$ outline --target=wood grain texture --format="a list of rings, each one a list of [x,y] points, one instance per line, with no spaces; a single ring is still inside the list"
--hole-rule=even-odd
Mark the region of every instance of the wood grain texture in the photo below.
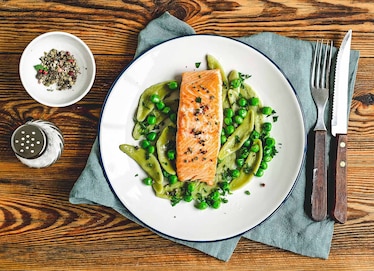
[[[374,265],[374,135],[374,106],[372,100],[374,81],[374,6],[370,0],[351,1],[315,0],[227,0],[122,0],[106,1],[102,0],[48,1],[1,0],[0,5],[0,270],[163,270],[167,269],[180,270],[315,270],[318,265],[325,270],[372,270]],[[102,104],[113,81],[134,56],[139,32],[152,20],[166,11],[188,23],[199,33],[211,33],[227,36],[236,37],[270,31],[289,37],[313,41],[319,38],[331,39],[338,47],[347,29],[353,29],[352,49],[360,51],[359,67],[349,121],[347,159],[348,221],[343,225],[336,223],[329,260],[308,258],[262,244],[242,239],[229,262],[222,262],[193,249],[168,241],[126,219],[112,210],[101,206],[72,205],[68,201],[69,192],[83,169],[95,138]],[[83,100],[74,105],[64,108],[52,108],[41,105],[32,100],[23,89],[18,73],[18,64],[22,51],[33,38],[42,33],[56,30],[66,31],[78,36],[88,44],[94,54],[97,65],[97,75],[93,88]],[[66,141],[64,153],[57,164],[45,169],[30,169],[22,165],[15,157],[10,146],[10,137],[13,130],[30,118],[50,120],[62,129]]]
[[[327,135],[327,131],[318,130],[314,132],[315,136],[314,149],[314,153],[313,176],[312,181],[311,204],[311,217],[316,221],[322,221],[326,218],[327,214],[328,201],[327,200],[327,188],[328,184],[327,179],[327,172],[326,157],[327,153],[326,148],[327,146],[326,141]]]

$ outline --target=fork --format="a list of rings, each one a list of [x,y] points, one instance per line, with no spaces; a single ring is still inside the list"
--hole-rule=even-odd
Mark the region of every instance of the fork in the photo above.
[[[311,82],[311,93],[317,108],[317,120],[314,128],[315,136],[314,161],[311,203],[311,216],[316,221],[323,221],[327,215],[327,179],[326,156],[326,139],[327,131],[324,119],[326,105],[329,95],[329,82],[332,52],[333,43],[327,41],[325,46],[323,41],[317,41],[315,49],[312,67]]]

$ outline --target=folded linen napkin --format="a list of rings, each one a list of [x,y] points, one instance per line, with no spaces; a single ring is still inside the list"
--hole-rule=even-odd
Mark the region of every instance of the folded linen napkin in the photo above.
[[[304,208],[304,203],[307,193],[307,184],[310,180],[307,169],[312,167],[308,158],[314,154],[308,152],[306,162],[302,170],[298,181],[287,201],[267,220],[260,225],[244,234],[243,237],[252,240],[311,257],[328,258],[333,232],[334,223],[330,218],[318,223],[311,220]],[[316,117],[316,109],[310,93],[309,81],[313,49],[313,43],[284,37],[271,33],[263,33],[238,39],[256,48],[273,60],[281,69],[290,81],[297,92],[305,117],[305,127],[307,132],[312,130]],[[100,159],[100,152],[97,138],[94,143],[85,168],[75,184],[70,194],[70,202],[74,204],[97,204],[109,207],[114,209],[129,219],[141,225],[147,227],[129,212],[121,203],[110,187],[104,175]],[[148,24],[145,29],[140,32],[138,48],[136,52],[136,56],[148,49],[164,41],[179,36],[196,34],[189,25],[166,13]],[[196,249],[221,260],[228,261],[233,253],[238,242],[241,237],[234,237],[227,240],[211,242],[190,242],[174,239],[157,232],[160,236]],[[350,104],[353,91],[359,55],[358,51],[352,51],[350,62],[349,99]]]

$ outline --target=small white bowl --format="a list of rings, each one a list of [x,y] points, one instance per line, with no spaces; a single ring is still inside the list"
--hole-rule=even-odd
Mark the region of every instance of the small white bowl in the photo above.
[[[90,90],[94,82],[96,71],[96,66],[94,57],[88,46],[79,38],[71,34],[64,32],[49,32],[41,35],[32,40],[25,49],[21,57],[19,67],[20,78],[24,87],[30,96],[37,101],[42,104],[53,107],[64,107],[75,103],[82,99]],[[69,51],[74,57],[80,70],[75,83],[71,89],[57,90],[55,85],[45,86],[36,79],[37,70],[33,67],[41,63],[40,59],[44,54],[44,52],[48,52],[52,49]]]

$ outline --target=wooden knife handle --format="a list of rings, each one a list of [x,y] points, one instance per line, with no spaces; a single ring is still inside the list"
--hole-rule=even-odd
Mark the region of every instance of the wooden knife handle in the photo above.
[[[337,137],[337,151],[335,171],[334,196],[334,201],[333,206],[331,211],[331,215],[337,222],[341,223],[345,223],[347,219],[347,185],[346,181],[347,164],[346,160],[347,142],[347,134],[338,134]]]
[[[312,218],[316,221],[321,221],[325,219],[327,215],[327,182],[326,155],[326,131],[318,130],[315,133],[314,163],[313,174],[312,190],[311,201],[311,214]]]

